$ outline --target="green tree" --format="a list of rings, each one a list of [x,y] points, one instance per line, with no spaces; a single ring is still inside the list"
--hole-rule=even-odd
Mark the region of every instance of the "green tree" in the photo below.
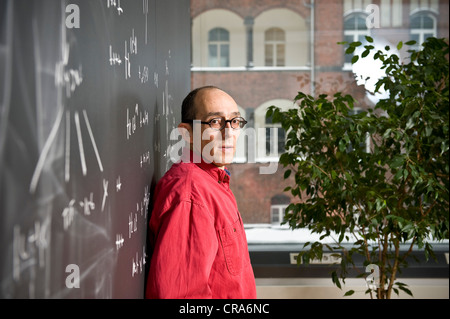
[[[367,43],[361,54],[353,57],[352,63],[366,57],[374,50],[373,59],[381,61],[386,75],[376,83],[376,92],[383,88],[389,93],[389,97],[379,101],[373,109],[357,114],[352,112],[355,101],[351,96],[338,93],[331,97],[322,94],[317,98],[299,92],[295,99],[297,107],[284,112],[275,106],[270,107],[267,113],[275,123],[280,123],[287,133],[286,152],[281,155],[280,162],[285,168],[285,178],[294,177],[295,184],[285,189],[297,199],[286,208],[284,223],[288,223],[291,228],[308,228],[314,233],[322,234],[321,239],[331,235],[335,236],[337,242],[331,246],[320,242],[306,243],[298,259],[306,264],[313,258],[321,259],[324,251],[343,252],[340,265],[331,275],[333,283],[340,288],[349,274],[349,270],[355,266],[353,256],[359,254],[365,257],[364,266],[379,268],[379,278],[376,282],[376,288],[365,291],[373,298],[374,291],[377,298],[391,298],[392,291],[399,294],[400,290],[412,295],[406,284],[396,281],[397,273],[407,266],[414,247],[422,249],[427,259],[435,258],[432,244],[449,238],[449,82],[448,43],[443,39],[429,38],[419,50],[408,50],[409,56],[408,61],[403,61],[396,55],[379,51],[375,52],[372,38],[366,37]],[[349,43],[346,53],[354,55],[356,47],[363,47],[360,42]],[[397,47],[400,51],[403,45],[401,41]],[[344,295],[351,295],[354,291],[349,290]],[[410,249],[401,250],[402,245]],[[415,44],[412,40],[405,45]]]

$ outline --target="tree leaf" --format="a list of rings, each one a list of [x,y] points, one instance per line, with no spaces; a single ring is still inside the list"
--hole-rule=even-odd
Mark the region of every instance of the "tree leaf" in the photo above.
[[[353,58],[351,59],[351,63],[354,64],[359,60],[359,56],[357,55],[353,56]]]
[[[346,296],[350,296],[354,294],[356,292],[354,290],[350,290],[348,291],[343,295]]]

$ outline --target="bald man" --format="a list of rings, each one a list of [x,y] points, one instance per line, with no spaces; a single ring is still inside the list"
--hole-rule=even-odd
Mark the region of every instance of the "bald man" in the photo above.
[[[181,161],[174,164],[158,183],[154,195],[154,203],[149,224],[149,236],[151,248],[151,259],[146,290],[146,298],[195,299],[205,298],[222,299],[251,299],[256,298],[255,280],[250,261],[246,237],[242,220],[233,194],[230,188],[230,174],[226,167],[232,162],[236,149],[236,143],[241,130],[247,122],[240,114],[236,103],[230,95],[216,87],[209,86],[196,89],[189,93],[182,103],[182,122],[178,127],[188,145],[184,150]]]

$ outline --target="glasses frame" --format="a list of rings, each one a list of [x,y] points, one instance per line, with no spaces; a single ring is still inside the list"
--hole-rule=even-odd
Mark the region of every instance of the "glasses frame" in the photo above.
[[[225,119],[219,117],[211,119],[211,120],[207,122],[196,120],[184,120],[183,123],[187,123],[191,124],[195,122],[193,121],[197,121],[201,123],[202,124],[209,125],[211,129],[218,131],[220,131],[224,129],[226,127],[227,123],[230,123],[230,127],[234,130],[239,130],[244,128],[244,126],[249,122],[244,119],[245,118],[238,116],[240,117],[235,117],[229,120],[223,120]],[[211,126],[211,122],[214,120],[218,120],[216,119],[220,119],[224,121],[221,127],[222,128],[214,128]],[[238,126],[240,127],[236,128],[232,127],[232,121],[233,121],[237,119],[241,119],[241,123],[243,123],[242,127]]]

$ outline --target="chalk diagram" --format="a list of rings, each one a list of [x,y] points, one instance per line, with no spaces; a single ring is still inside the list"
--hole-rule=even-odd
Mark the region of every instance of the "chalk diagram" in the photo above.
[[[65,117],[65,161],[65,165],[64,178],[67,183],[70,179],[70,157],[71,147],[70,143],[71,133],[71,122],[72,114],[71,110],[66,110],[62,102],[62,92],[58,92],[58,110],[55,121],[41,152],[31,180],[29,189],[31,193],[35,193],[50,150],[60,130]],[[66,98],[70,98],[77,88],[82,84],[83,80],[82,69],[81,64],[77,69],[69,68],[70,45],[67,41],[66,36],[66,28],[62,25],[61,40],[61,61],[58,61],[55,66],[55,86],[65,93]],[[97,145],[86,110],[82,110],[82,114],[78,111],[73,111],[73,117],[80,156],[80,161],[83,175],[87,176],[87,168],[81,122],[83,121],[87,130],[91,144],[95,154],[99,170],[103,173],[103,165],[99,153]]]
[[[72,103],[90,85],[88,69],[83,70],[82,59],[77,56],[78,44],[66,28],[62,18],[59,31],[54,34],[56,45],[50,57],[41,54],[39,46],[35,46],[37,111],[40,124],[45,122],[41,120],[43,114],[51,109],[51,116],[46,118],[45,132],[38,137],[39,150],[31,168],[32,175],[25,180],[25,188],[39,199],[42,193],[47,197],[38,203],[39,214],[29,215],[34,221],[31,226],[18,222],[12,228],[13,273],[11,278],[16,284],[29,279],[29,296],[38,297],[43,293],[46,297],[61,296],[70,292],[63,290],[54,292],[50,289],[43,291],[39,285],[43,277],[47,283],[53,280],[47,272],[48,266],[53,266],[53,254],[59,251],[63,244],[68,247],[81,247],[94,237],[97,244],[102,243],[100,251],[95,250],[95,260],[84,273],[85,278],[98,271],[96,296],[102,293],[111,298],[110,282],[117,263],[122,262],[128,266],[130,277],[138,278],[143,272],[146,261],[146,244],[141,235],[147,222],[147,209],[150,199],[149,186],[140,181],[132,187],[139,187],[135,200],[128,198],[120,210],[109,205],[115,199],[122,199],[130,182],[121,171],[113,171],[112,176],[106,177],[111,170],[108,160],[102,150],[102,135],[96,134],[96,118],[90,112],[91,106]],[[158,86],[158,73],[147,65],[132,64],[138,48],[138,38],[148,44],[148,26],[149,0],[142,0],[142,21],[146,30],[130,28],[128,36],[116,47],[107,44],[101,54],[110,67],[121,70],[121,83],[134,78],[140,84]],[[152,126],[151,113],[142,104],[133,103],[120,109],[124,117],[120,122],[119,129],[125,142],[133,143],[139,140],[145,127]],[[173,113],[169,106],[172,97],[169,93],[169,70],[170,50],[165,64],[166,78],[162,94],[162,115],[168,120]],[[149,168],[151,163],[151,144],[130,157],[135,161],[134,169],[140,173]],[[119,0],[104,0],[116,19],[126,15],[128,6]],[[41,22],[37,20],[33,38],[39,43],[41,32],[38,28]],[[92,257],[90,251],[81,256],[74,252],[77,258]],[[78,185],[77,176],[90,177]],[[65,2],[61,3],[61,17],[65,16]],[[47,181],[57,179],[57,183],[48,188]],[[53,240],[54,232],[62,241]],[[41,98],[46,92],[52,92],[45,99]],[[95,213],[104,211],[108,213],[95,215]],[[58,192],[53,192],[54,187],[58,187]],[[46,82],[40,83],[45,76]],[[166,122],[167,132],[170,125]]]

